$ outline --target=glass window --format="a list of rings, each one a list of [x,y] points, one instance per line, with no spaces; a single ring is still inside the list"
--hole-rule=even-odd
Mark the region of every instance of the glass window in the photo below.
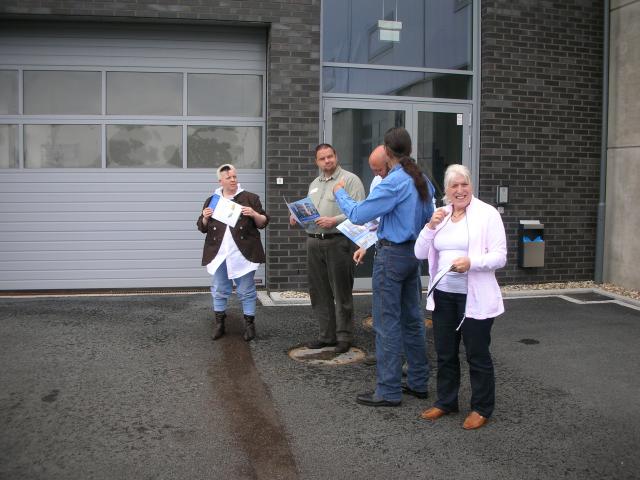
[[[472,75],[430,73],[389,70],[380,70],[352,68],[323,67],[323,89],[325,93],[344,93],[436,98],[465,99],[471,99],[472,93]]]
[[[182,126],[134,125],[107,125],[106,129],[107,143],[107,168],[165,168],[182,167]]]
[[[261,134],[261,127],[256,126],[244,127],[198,126],[188,126],[188,168],[215,168],[226,163],[232,163],[236,168],[251,169],[262,169]]]
[[[13,115],[18,114],[18,71],[14,70],[0,70],[0,114],[9,115]]]
[[[368,158],[374,148],[384,143],[384,133],[391,127],[405,126],[405,112],[400,110],[357,109],[346,108],[332,108],[332,144],[336,149],[341,166],[357,175],[362,180],[367,192],[374,175],[369,167]]]
[[[18,168],[18,155],[17,142],[18,130],[17,125],[12,125],[4,124],[0,126],[0,169],[13,168]]]
[[[183,74],[170,72],[107,72],[106,82],[107,86],[107,114],[114,115],[160,115],[167,116],[182,115],[183,89]]]
[[[196,116],[258,117],[262,115],[262,77],[258,75],[197,74],[188,74],[188,114]]]
[[[437,112],[419,111],[418,116],[418,137],[416,159],[422,170],[428,174],[433,183],[436,190],[436,197],[439,201],[444,195],[443,183],[445,170],[451,164],[463,164],[463,127],[458,121],[458,114],[449,112]]]
[[[24,162],[25,168],[101,168],[101,127],[97,125],[24,125]]]
[[[46,115],[101,114],[101,72],[71,71],[24,71],[24,113],[28,115]]]
[[[472,24],[473,16],[471,0],[439,0],[435,1],[415,0],[323,0],[323,62],[334,62],[468,70],[472,70]],[[401,22],[398,41],[381,40],[378,20],[388,20]]]

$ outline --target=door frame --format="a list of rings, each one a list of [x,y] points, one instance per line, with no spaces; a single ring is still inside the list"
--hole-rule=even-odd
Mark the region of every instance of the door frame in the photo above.
[[[396,99],[392,100],[362,100],[331,98],[324,98],[323,103],[323,125],[322,132],[323,142],[332,143],[332,108],[338,108],[376,110],[405,110],[405,127],[411,136],[413,145],[417,145],[418,112],[454,113],[463,115],[462,119],[463,133],[463,140],[466,144],[463,149],[463,164],[471,169],[472,163],[471,153],[473,144],[472,129],[473,108],[471,103],[456,103],[425,101],[416,101]]]
[[[391,100],[368,100],[344,98],[323,98],[322,119],[323,117],[322,132],[323,141],[331,144],[333,140],[333,118],[332,113],[334,108],[373,110],[389,110],[400,111],[405,110],[405,127],[411,136],[414,149],[418,146],[418,117],[420,112],[451,113],[462,115],[461,120],[463,129],[462,163],[472,171],[473,184],[477,186],[477,174],[472,167],[472,148],[473,144],[472,131],[473,107],[471,103],[465,103],[433,101],[414,101],[400,98]],[[369,291],[372,287],[370,277],[360,277],[354,279],[354,290]],[[424,275],[421,277],[423,285],[427,285],[428,276]],[[415,149],[412,155],[416,155]]]

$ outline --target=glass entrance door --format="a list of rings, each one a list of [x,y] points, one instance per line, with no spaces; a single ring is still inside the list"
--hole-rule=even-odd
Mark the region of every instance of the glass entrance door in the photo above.
[[[325,100],[324,109],[324,139],[336,148],[340,165],[359,176],[362,180],[368,195],[373,176],[368,164],[368,157],[372,150],[383,142],[384,133],[390,128],[396,126],[405,127],[409,132],[413,141],[412,157],[416,159],[421,168],[431,179],[436,189],[437,199],[441,199],[444,171],[449,164],[460,163],[470,166],[470,131],[471,107],[463,104],[455,104],[340,100]],[[357,267],[355,289],[366,290],[371,288],[372,263],[373,255],[368,254],[365,259],[365,264]]]
[[[413,114],[414,120],[414,129],[411,136],[414,141],[414,156],[423,172],[429,176],[436,190],[436,197],[439,205],[444,194],[443,187],[444,173],[448,165],[458,163],[471,167],[470,162],[471,140],[470,134],[471,108],[465,109],[458,108],[454,111],[446,110],[437,110],[421,107],[416,107]]]

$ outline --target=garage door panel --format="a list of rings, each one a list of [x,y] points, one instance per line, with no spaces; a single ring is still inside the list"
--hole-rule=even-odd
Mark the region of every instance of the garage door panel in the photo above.
[[[134,186],[140,184],[156,184],[161,185],[172,184],[178,186],[182,184],[194,184],[206,187],[206,190],[214,189],[219,186],[215,169],[160,170],[156,169],[124,169],[88,169],[84,170],[72,169],[10,170],[0,170],[0,178],[3,183],[19,182],[24,184],[35,183],[42,185],[42,189],[46,190],[49,184],[66,184],[70,185],[93,184],[96,188],[107,189],[113,184],[123,183]],[[264,175],[262,171],[240,169],[238,172],[241,183],[247,189],[246,183],[264,188]]]
[[[171,214],[178,213],[182,214],[182,219],[189,215],[193,215],[194,223],[200,213],[203,202],[206,197],[189,202],[171,202],[153,201],[137,202],[133,204],[112,202],[110,203],[81,203],[69,202],[52,204],[50,203],[43,203],[36,205],[26,202],[0,203],[0,223],[5,214],[13,214],[20,215],[34,212],[35,206],[41,214],[60,213],[66,213],[70,214],[85,213],[142,213],[152,211],[159,211],[166,212]]]
[[[3,272],[1,277],[2,281],[9,280],[19,281],[38,280],[74,280],[109,279],[113,280],[126,279],[134,279],[143,280],[150,277],[193,278],[202,278],[206,280],[209,276],[204,268],[200,267],[199,268],[189,269],[182,268],[178,269],[158,269],[148,268],[137,270],[114,270],[110,269],[98,270],[93,269],[61,270],[23,270]]]
[[[89,274],[82,276],[77,274],[64,278],[48,274],[43,277],[35,275],[31,278],[18,278],[8,279],[0,278],[0,290],[44,290],[67,289],[78,289],[83,290],[97,288],[165,288],[168,282],[171,287],[209,287],[211,279],[206,273],[195,274],[190,276],[181,271],[175,276],[167,275],[166,271],[161,277],[157,272],[146,271],[149,276],[143,277],[123,277],[115,275],[109,275],[105,272],[97,272],[93,275]],[[105,281],[109,279],[108,286]]]
[[[185,230],[168,231],[164,230],[160,231],[156,230],[154,231],[93,231],[68,231],[66,232],[41,230],[36,237],[44,247],[49,242],[57,242],[61,241],[72,242],[97,242],[106,240],[119,241],[138,241],[141,248],[145,247],[146,242],[154,239],[159,240],[179,242],[193,240],[197,237],[202,243],[205,237],[197,231],[194,232]],[[17,242],[26,241],[35,237],[34,233],[27,235],[23,232],[8,232],[0,231],[0,242]]]
[[[37,278],[29,279],[22,279],[4,280],[0,277],[0,290],[10,291],[29,290],[78,290],[101,289],[109,288],[120,289],[161,288],[166,288],[168,285],[177,288],[183,287],[184,288],[194,287],[201,288],[210,286],[210,278],[201,276],[185,277],[176,277],[166,276],[161,278],[128,278],[108,279],[108,285],[106,285],[105,279],[89,278],[77,279],[73,278],[67,279],[47,279],[46,283]]]
[[[22,272],[26,272],[33,271],[38,272],[45,268],[48,271],[62,270],[67,271],[82,271],[87,270],[99,272],[105,271],[140,270],[156,271],[181,270],[192,268],[202,268],[197,257],[177,259],[171,256],[167,257],[150,259],[102,259],[80,260],[34,260],[10,261],[0,262],[4,275],[17,276]]]
[[[117,61],[117,68],[152,68],[157,67],[157,60],[152,58],[141,59],[134,56],[128,59],[122,56],[114,57],[102,56],[97,58],[92,64],[98,67],[105,64],[115,64]],[[257,71],[262,63],[261,61],[250,62],[227,59],[221,66],[227,72],[238,72]],[[170,57],[162,56],[161,60],[173,60],[172,68],[163,69],[169,71],[175,68],[198,68],[197,64],[207,59],[196,58],[188,59],[177,57]],[[30,59],[30,63],[34,65],[44,65],[51,64],[51,56],[31,55]],[[81,58],[72,58],[66,62],[66,65],[72,67],[87,67],[87,62]],[[7,64],[17,64],[22,57],[11,55],[4,55]]]
[[[189,31],[168,27],[160,28],[141,25],[104,24],[99,28],[88,28],[72,23],[58,22],[54,25],[43,22],[14,22],[3,24],[3,46],[0,61],[5,64],[58,65],[137,67],[204,68],[208,66],[225,69],[248,69],[265,70],[266,56],[265,31],[260,29],[238,28],[218,28],[189,26]]]
[[[94,232],[114,232],[118,233],[122,236],[128,236],[128,232],[135,234],[139,232],[157,232],[160,230],[163,232],[187,232],[195,229],[195,221],[173,222],[165,222],[161,216],[158,220],[136,221],[107,221],[101,218],[91,219],[87,219],[88,227]],[[79,232],[77,221],[53,221],[47,219],[29,223],[14,223],[8,222],[3,225],[7,232],[30,232],[48,235],[54,233]]]
[[[192,215],[194,220],[189,224],[194,227],[199,214],[199,208],[188,212],[183,211],[173,212],[157,208],[157,205],[151,204],[146,211],[132,212],[111,212],[107,211],[97,212],[89,207],[85,212],[80,212],[88,222],[109,223],[114,227],[119,228],[121,223],[126,227],[135,228],[135,223],[156,223],[155,228],[159,228],[156,224],[160,221],[169,225],[173,228],[185,228],[185,217]],[[0,213],[0,221],[5,229],[11,229],[10,225],[18,225],[20,229],[29,225],[40,222],[46,224],[48,228],[53,224],[69,224],[77,226],[78,215],[71,215],[67,212],[61,212],[55,208],[50,211],[45,211],[26,213]]]
[[[182,204],[189,202],[193,204],[198,203],[200,207],[204,201],[214,191],[209,189],[189,192],[158,192],[152,193],[136,191],[116,192],[74,192],[70,186],[68,192],[38,192],[21,194],[0,192],[0,202],[36,204],[48,204],[69,203],[91,205],[103,203],[114,204],[132,204],[143,202],[147,203],[176,204]],[[264,194],[257,189],[249,190],[259,195],[264,199]],[[162,185],[156,188],[161,189]]]
[[[120,193],[116,192],[77,192],[69,191],[65,193],[61,192],[40,192],[27,194],[21,198],[16,198],[16,194],[0,193],[0,202],[21,201],[26,203],[37,204],[50,203],[48,204],[65,203],[71,202],[90,205],[97,203],[122,203],[129,204],[139,202],[169,202],[173,203],[178,202],[192,202],[199,201],[201,204],[210,193],[210,192],[199,193],[201,194],[173,192],[156,193],[152,199],[148,193],[133,191]]]
[[[105,249],[99,250],[86,250],[82,251],[72,250],[53,251],[51,250],[32,252],[18,251],[0,251],[0,263],[8,269],[16,269],[11,266],[17,262],[57,262],[80,261],[115,260],[127,260],[156,261],[165,259],[194,261],[194,265],[200,265],[201,257],[201,252],[195,249],[163,249],[109,250]]]
[[[105,241],[104,239],[88,242],[62,241],[35,241],[31,240],[18,242],[12,241],[5,241],[0,243],[2,258],[14,259],[21,258],[31,259],[36,255],[41,256],[47,255],[50,260],[63,253],[78,254],[85,252],[94,258],[100,255],[100,252],[142,252],[165,251],[172,252],[179,248],[189,251],[202,252],[204,234],[197,239],[169,240],[162,240],[150,239],[141,244],[140,240],[117,240]]]
[[[218,186],[217,184],[209,186],[205,183],[201,182],[178,182],[170,183],[166,182],[153,182],[138,183],[127,182],[117,183],[113,182],[107,183],[94,183],[70,184],[69,182],[61,183],[50,183],[45,186],[40,183],[5,183],[3,187],[3,193],[8,194],[15,193],[22,194],[32,194],[45,192],[50,194],[55,193],[61,193],[66,194],[71,190],[77,193],[88,193],[95,194],[116,193],[120,194],[135,191],[138,193],[150,193],[157,194],[160,187],[164,192],[185,195],[193,194],[194,191],[198,191],[204,194],[214,191]]]

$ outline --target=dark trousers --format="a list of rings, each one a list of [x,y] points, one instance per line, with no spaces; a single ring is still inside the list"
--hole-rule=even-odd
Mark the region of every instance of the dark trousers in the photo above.
[[[353,243],[346,237],[341,235],[325,239],[307,238],[308,274],[309,290],[312,308],[319,325],[319,340],[326,342],[344,341],[353,342],[353,301],[352,292],[354,280],[354,264],[352,256],[355,249]]]
[[[435,406],[449,412],[458,411],[458,394],[460,382],[459,348],[461,337],[464,343],[469,370],[472,394],[471,399],[471,409],[487,418],[491,416],[495,403],[495,380],[493,363],[489,350],[493,318],[480,320],[465,318],[459,331],[455,331],[465,315],[466,295],[445,292],[435,289],[434,294],[435,309],[433,313],[433,329],[438,368],[437,373],[437,399]]]

